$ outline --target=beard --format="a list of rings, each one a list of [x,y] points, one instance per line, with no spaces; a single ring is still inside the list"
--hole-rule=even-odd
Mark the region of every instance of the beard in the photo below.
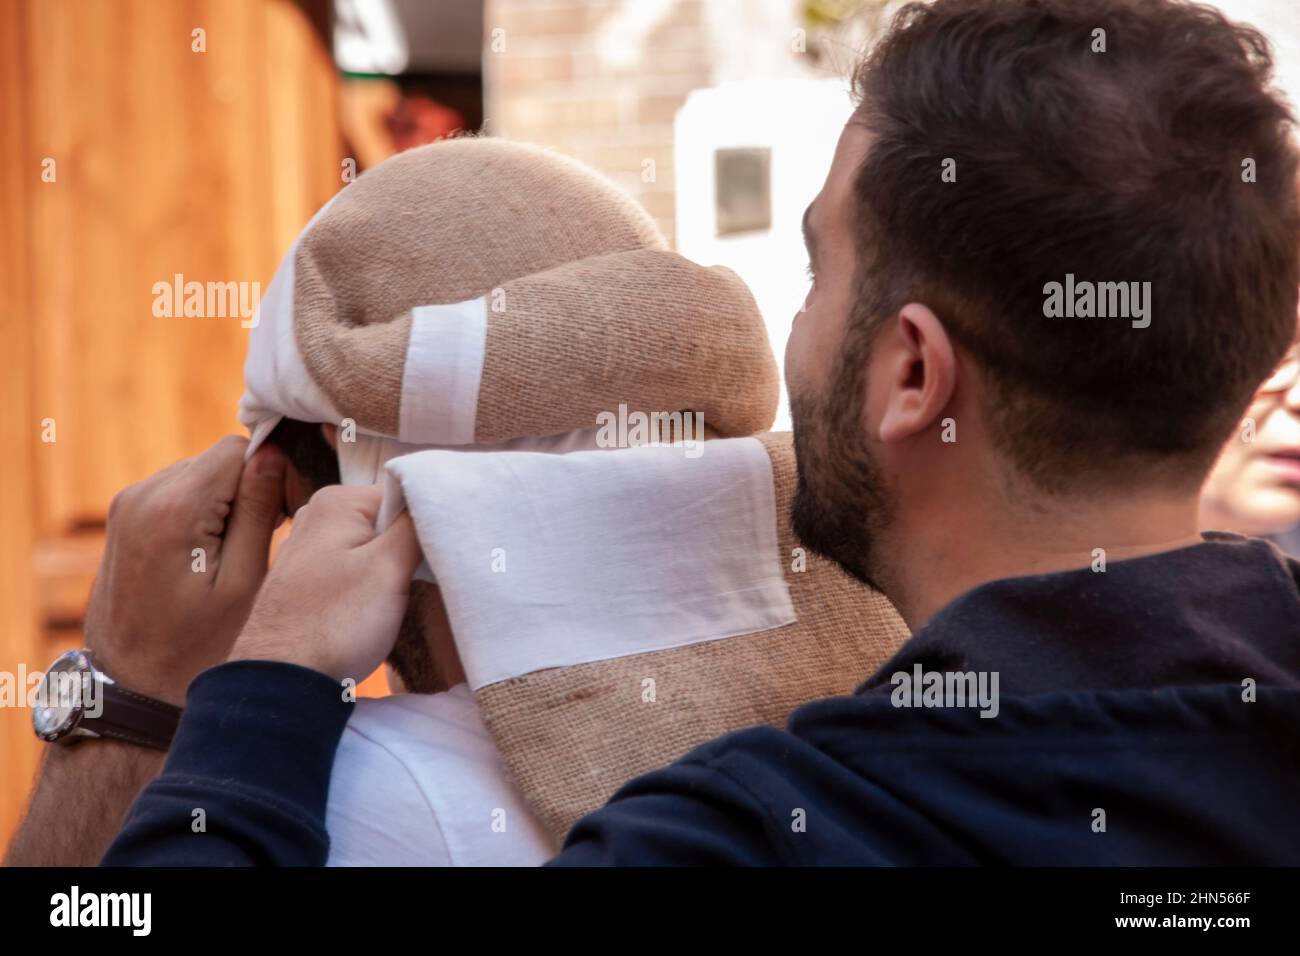
[[[409,599],[395,644],[386,661],[401,679],[404,688],[408,693],[429,694],[445,691],[466,678],[455,673],[445,660],[440,660],[435,648],[438,638],[445,635],[447,643],[451,647],[450,626],[437,584],[414,580],[410,585]]]
[[[895,499],[872,453],[862,427],[865,356],[854,356],[851,361],[839,360],[829,389],[819,397],[790,394],[797,478],[790,519],[795,534],[812,552],[832,561],[857,580],[887,595],[887,579],[876,556],[880,537],[893,522]]]

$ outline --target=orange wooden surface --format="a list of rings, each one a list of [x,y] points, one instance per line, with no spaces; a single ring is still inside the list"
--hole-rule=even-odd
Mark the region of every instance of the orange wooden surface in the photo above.
[[[279,258],[313,212],[342,184],[336,74],[326,45],[301,6],[289,0],[99,0],[0,0],[0,177],[0,337],[4,363],[0,381],[0,670],[42,669],[62,647],[80,644],[78,621],[97,559],[108,502],[117,489],[240,429],[235,416],[248,333],[238,317],[158,318],[153,314],[154,284],[182,273],[186,281],[268,283]],[[38,753],[26,708],[0,708],[0,848],[5,845],[20,816]],[[44,419],[55,420],[56,442],[40,441]],[[41,181],[44,159],[56,162],[56,181]],[[192,50],[194,29],[205,30],[206,53]]]

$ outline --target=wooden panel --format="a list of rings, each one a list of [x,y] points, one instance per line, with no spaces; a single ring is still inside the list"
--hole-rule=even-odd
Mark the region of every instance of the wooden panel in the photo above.
[[[241,429],[235,418],[248,332],[239,316],[155,317],[155,283],[174,281],[257,283],[265,290],[280,257],[313,212],[341,186],[337,78],[320,26],[321,2],[281,0],[0,0],[0,85],[4,189],[0,209],[0,303],[6,364],[0,379],[4,457],[0,462],[0,669],[42,668],[59,647],[80,642],[76,628],[114,491]],[[0,709],[0,847],[6,843],[17,818],[38,752],[26,710]],[[57,181],[43,184],[39,172],[46,156],[56,162]],[[39,422],[55,420],[57,441],[40,443]],[[192,50],[193,30],[205,30],[206,53]]]
[[[54,534],[100,515],[112,491],[204,446],[236,427],[234,415],[246,338],[240,316],[155,318],[153,286],[181,274],[186,281],[267,283],[278,258],[307,217],[336,188],[339,157],[331,66],[301,14],[288,2],[72,2],[32,3],[30,48],[47,51],[32,63],[30,149],[58,161],[59,183],[34,194],[34,310],[38,321],[36,405],[60,425],[56,451],[38,461],[41,529]],[[191,32],[206,30],[206,53],[193,53]]]
[[[28,312],[30,263],[28,245],[27,191],[20,184],[39,181],[39,168],[31,164],[22,118],[24,114],[22,95],[27,52],[21,40],[25,30],[25,7],[14,0],[0,0],[0,97],[0,114],[4,119],[0,143],[0,277],[0,342],[4,343],[4,363],[0,380],[0,448],[4,449],[0,469],[0,670],[15,676],[20,662],[25,660],[38,634],[32,554],[35,537],[34,511],[34,456],[39,425],[32,404],[32,327]],[[26,708],[4,707],[0,709],[0,846],[4,845],[19,819],[36,763],[37,752]]]

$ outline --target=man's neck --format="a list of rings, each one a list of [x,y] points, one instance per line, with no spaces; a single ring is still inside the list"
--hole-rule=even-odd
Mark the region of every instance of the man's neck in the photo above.
[[[881,583],[910,628],[915,631],[953,600],[977,586],[995,580],[1087,568],[1101,569],[1106,563],[1173,550],[1200,543],[1195,494],[1175,499],[1133,496],[1119,505],[1099,506],[1070,502],[1054,507],[1005,506],[997,511],[974,502],[947,501],[916,515],[913,521],[900,520],[879,543],[879,554],[888,556]]]

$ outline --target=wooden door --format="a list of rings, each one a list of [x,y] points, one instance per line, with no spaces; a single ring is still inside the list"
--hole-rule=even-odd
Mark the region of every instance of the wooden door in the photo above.
[[[0,450],[0,672],[42,669],[60,650],[81,644],[81,618],[100,550],[108,503],[116,490],[241,429],[235,417],[248,332],[238,315],[184,318],[155,316],[155,283],[174,281],[267,283],[287,246],[314,211],[342,185],[336,74],[327,43],[328,0],[0,0],[0,178]],[[7,842],[20,816],[39,754],[25,706],[0,708],[0,848]]]

